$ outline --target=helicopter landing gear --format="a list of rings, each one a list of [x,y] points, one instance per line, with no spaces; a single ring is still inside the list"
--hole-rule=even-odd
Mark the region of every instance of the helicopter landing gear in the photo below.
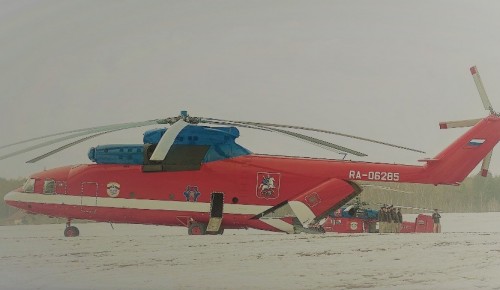
[[[79,230],[77,227],[73,226],[71,226],[71,220],[68,220],[66,224],[66,227],[64,231],[64,236],[67,237],[75,237],[79,236]]]
[[[201,223],[195,222],[193,222],[189,224],[188,229],[188,234],[191,235],[205,235],[206,233],[206,225]]]

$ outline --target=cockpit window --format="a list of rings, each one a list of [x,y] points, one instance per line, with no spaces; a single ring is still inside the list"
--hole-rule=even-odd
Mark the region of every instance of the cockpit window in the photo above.
[[[55,194],[55,181],[53,180],[48,179],[44,181],[43,193],[46,194]]]
[[[27,180],[26,181],[23,186],[23,192],[28,193],[33,193],[34,191],[35,181],[36,180],[32,178]]]

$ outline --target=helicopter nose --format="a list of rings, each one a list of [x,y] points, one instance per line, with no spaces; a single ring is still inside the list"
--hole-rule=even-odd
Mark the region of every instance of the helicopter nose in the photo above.
[[[12,191],[8,193],[4,196],[4,202],[9,205],[13,206],[15,202],[16,202],[20,201],[19,196],[19,192],[17,191]]]
[[[27,194],[20,191],[20,189],[19,189],[11,191],[4,196],[4,201],[7,205],[28,211],[31,211],[32,207],[30,200],[30,198]]]

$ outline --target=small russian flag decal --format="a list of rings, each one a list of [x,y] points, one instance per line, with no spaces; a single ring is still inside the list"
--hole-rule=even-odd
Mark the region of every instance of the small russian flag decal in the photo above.
[[[468,146],[478,146],[482,145],[485,141],[485,139],[473,139],[468,142]]]

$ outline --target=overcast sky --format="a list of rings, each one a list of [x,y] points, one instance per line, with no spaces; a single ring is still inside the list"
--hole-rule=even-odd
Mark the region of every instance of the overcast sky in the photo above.
[[[425,150],[428,154],[419,154],[331,136],[317,135],[329,141],[367,153],[368,157],[350,159],[415,164],[418,159],[435,156],[462,133],[463,129],[439,130],[439,121],[482,117],[486,115],[469,71],[470,66],[477,65],[493,106],[500,110],[500,24],[499,1],[153,1],[0,1],[0,145],[47,134],[78,128],[175,116],[184,109],[194,116],[291,124],[338,131]],[[48,168],[69,164],[88,163],[87,152],[92,145],[116,143],[142,143],[142,131],[149,128],[106,135],[81,144],[33,165],[24,162],[57,146],[0,161],[0,177],[21,177]],[[341,156],[286,137],[242,129],[239,143],[256,153],[313,156],[337,159]],[[491,167],[495,174],[500,174],[500,152],[493,155]],[[0,155],[10,152],[12,148],[0,149]]]

